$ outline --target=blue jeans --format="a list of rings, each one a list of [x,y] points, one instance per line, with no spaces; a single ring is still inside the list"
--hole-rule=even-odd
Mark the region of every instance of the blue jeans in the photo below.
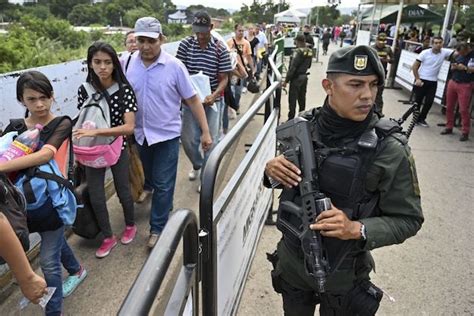
[[[204,106],[209,129],[213,143],[212,148],[205,152],[203,156],[200,150],[200,144],[201,130],[198,123],[188,106],[183,105],[182,126],[181,138],[184,151],[191,162],[194,170],[198,170],[202,168],[210,153],[218,142],[219,134],[220,117],[221,99],[215,103],[217,111],[208,106]]]
[[[236,84],[232,84],[231,87],[232,92],[234,95],[235,100],[236,104],[240,107],[240,101],[242,92],[246,79],[240,79]]]
[[[169,213],[173,208],[173,200],[177,173],[177,169],[179,153],[179,137],[151,145],[147,145],[146,139],[143,145],[138,145],[139,151],[145,174],[147,174],[145,186],[153,190],[150,219],[150,233],[161,233],[168,220]]]
[[[64,236],[64,225],[57,230],[51,231],[40,232],[41,239],[40,254],[40,265],[44,275],[44,277],[48,287],[56,287],[56,290],[47,305],[45,311],[46,315],[61,315],[63,298],[62,283],[62,265],[71,275],[80,271],[80,265],[75,257]]]

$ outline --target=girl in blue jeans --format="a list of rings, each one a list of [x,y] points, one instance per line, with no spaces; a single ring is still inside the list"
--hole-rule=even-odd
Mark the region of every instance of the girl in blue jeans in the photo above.
[[[40,265],[48,287],[55,287],[56,289],[45,310],[46,315],[62,315],[63,298],[71,294],[88,274],[75,257],[64,236],[64,227],[55,209],[46,210],[38,212],[44,214],[28,214],[28,224],[30,232],[38,232],[42,240],[40,248]],[[27,108],[28,117],[23,121],[28,129],[33,128],[36,124],[40,124],[46,128],[50,125],[55,117],[50,110],[54,99],[52,86],[48,78],[43,74],[37,71],[29,71],[22,74],[17,80],[17,100]],[[33,153],[0,164],[0,172],[15,172],[31,167],[43,165],[53,159],[57,151],[72,132],[72,124],[70,120],[66,119],[61,121],[52,134],[44,144],[40,144],[40,149]],[[62,265],[70,275],[63,282],[62,271]],[[15,130],[14,126],[8,126],[4,131]],[[35,221],[31,221],[33,215]]]

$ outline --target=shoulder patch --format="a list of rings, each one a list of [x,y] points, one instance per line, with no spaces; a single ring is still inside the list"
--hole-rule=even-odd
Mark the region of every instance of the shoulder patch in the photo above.
[[[420,192],[419,184],[417,176],[416,168],[414,158],[412,154],[410,152],[408,158],[409,164],[413,185],[413,189],[416,195],[419,196],[420,196],[421,193]]]

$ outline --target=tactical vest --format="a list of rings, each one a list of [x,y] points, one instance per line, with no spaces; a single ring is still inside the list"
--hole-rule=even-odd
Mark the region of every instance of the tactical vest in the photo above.
[[[295,77],[306,74],[309,68],[311,67],[313,55],[312,49],[308,48],[297,48],[297,53],[300,54],[303,59],[303,61],[298,67],[295,72]]]
[[[379,215],[378,204],[380,192],[367,192],[366,187],[366,180],[367,172],[377,155],[385,146],[387,137],[397,133],[397,139],[402,142],[406,141],[401,131],[401,127],[394,121],[387,119],[380,119],[372,129],[365,132],[358,138],[345,141],[343,146],[336,148],[323,147],[316,130],[313,130],[313,140],[315,140],[315,153],[319,166],[318,170],[320,191],[330,198],[334,206],[341,209],[352,221]],[[354,258],[362,252],[356,248],[355,241],[351,240],[346,241],[335,238],[322,237],[331,272],[338,267],[342,268],[343,261],[349,262],[349,269]],[[279,202],[292,201],[298,205],[302,205],[298,187],[290,189],[284,188]],[[286,245],[302,255],[300,239],[282,230]],[[301,219],[290,213],[281,214],[282,210],[279,206],[278,219],[282,216],[296,227],[301,227],[302,223]]]

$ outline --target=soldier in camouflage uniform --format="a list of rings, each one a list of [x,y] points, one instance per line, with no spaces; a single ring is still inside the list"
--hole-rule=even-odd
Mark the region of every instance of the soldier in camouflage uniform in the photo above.
[[[386,45],[386,33],[380,33],[377,37],[376,44],[371,47],[376,50],[382,64],[386,78],[388,64],[394,63],[394,55],[391,47]],[[375,109],[378,113],[382,114],[383,108],[383,95],[384,87],[383,85],[379,87],[375,101]]]
[[[373,106],[378,86],[383,84],[385,73],[376,52],[368,46],[343,47],[331,55],[328,65],[327,78],[321,83],[328,96],[322,107],[313,109],[301,115],[310,122],[316,158],[318,162],[319,188],[332,202],[331,209],[321,212],[310,228],[320,232],[329,265],[325,293],[319,293],[315,279],[307,274],[300,240],[288,233],[284,233],[275,253],[269,257],[273,264],[272,279],[275,290],[282,294],[284,315],[307,316],[314,315],[316,305],[320,303],[320,315],[375,315],[382,297],[382,291],[371,283],[369,275],[375,264],[369,250],[404,242],[408,238],[415,235],[424,221],[414,160],[405,137],[396,122],[375,116]],[[267,162],[265,170],[265,185],[280,185],[283,189],[280,199],[278,221],[284,209],[281,202],[290,201],[300,205],[302,200],[297,189],[302,176],[300,170],[282,155]],[[286,213],[285,219],[297,227],[303,222],[295,213]]]
[[[289,94],[289,110],[288,119],[294,118],[296,109],[296,102],[298,101],[300,113],[305,110],[306,100],[306,96],[308,77],[307,71],[311,66],[313,54],[311,49],[306,46],[304,35],[298,35],[295,39],[296,48],[291,60],[288,72],[287,73],[286,78],[282,85],[284,89],[288,83],[290,83]]]

